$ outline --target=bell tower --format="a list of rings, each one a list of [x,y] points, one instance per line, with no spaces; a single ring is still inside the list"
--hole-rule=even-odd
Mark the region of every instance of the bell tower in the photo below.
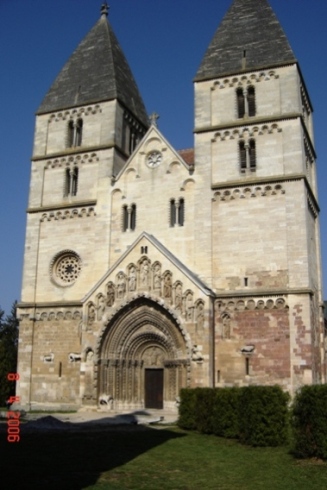
[[[89,289],[110,266],[111,189],[113,180],[131,154],[149,126],[146,110],[130,68],[112,28],[107,19],[108,7],[106,3],[102,5],[100,18],[70,57],[53,83],[37,111],[28,209],[22,292],[20,307],[20,348],[19,352],[20,394],[24,400],[38,399],[46,361],[51,357],[42,338],[51,338],[55,329],[45,326],[43,331],[37,320],[43,315],[46,320],[63,321],[61,334],[56,335],[58,340],[63,334],[71,352],[80,349],[76,322],[81,316],[81,299]],[[63,396],[67,400],[76,398],[78,390],[74,375],[70,372],[72,393]],[[60,313],[58,319],[55,312],[59,307],[68,314]],[[60,367],[67,362],[66,358],[58,360]],[[30,377],[34,371],[33,386]],[[54,313],[48,318],[51,307]]]
[[[195,158],[198,171],[203,172],[203,188],[199,190],[199,195],[205,196],[205,184],[210,181],[211,215],[202,216],[204,207],[199,208],[196,227],[201,232],[197,234],[197,248],[214,257],[211,266],[204,270],[219,298],[219,310],[229,303],[236,305],[238,297],[246,309],[267,304],[268,297],[274,305],[277,299],[282,299],[289,308],[288,326],[290,342],[286,342],[283,356],[289,358],[289,379],[287,387],[293,389],[306,382],[317,382],[322,378],[323,364],[321,357],[322,333],[320,305],[321,301],[321,286],[317,188],[311,102],[298,63],[281,26],[267,0],[234,0],[209,45],[195,78]],[[244,372],[243,360],[224,362],[231,353],[223,341],[217,341],[216,368],[225,380],[235,382],[238,378],[229,379],[228,371]],[[235,324],[246,344],[257,345],[257,353],[263,354],[258,347],[263,338],[267,349],[268,341],[260,326],[259,312],[252,332],[247,330],[241,316]],[[257,382],[265,382],[266,370],[262,365],[258,371]],[[278,355],[277,343],[272,341],[269,347],[272,356]],[[310,333],[305,339],[301,336],[304,331]]]

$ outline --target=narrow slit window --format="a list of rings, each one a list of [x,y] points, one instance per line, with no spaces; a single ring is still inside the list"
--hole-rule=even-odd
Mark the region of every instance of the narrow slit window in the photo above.
[[[255,95],[255,91],[254,87],[250,86],[248,89],[247,93],[248,107],[248,113],[249,117],[252,117],[256,115]]]
[[[251,139],[249,143],[249,156],[250,166],[250,170],[253,171],[256,169],[256,153],[255,140]]]
[[[246,170],[246,160],[247,162],[246,153],[245,141],[240,141],[239,145],[240,163],[240,169],[243,174]]]
[[[236,92],[237,96],[237,104],[238,118],[243,118],[245,114],[245,99],[244,95],[243,90],[242,88],[238,88]]]

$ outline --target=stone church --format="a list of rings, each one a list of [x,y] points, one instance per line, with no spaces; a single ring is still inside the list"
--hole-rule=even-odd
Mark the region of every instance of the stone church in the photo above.
[[[108,19],[108,6],[103,4],[100,18],[67,61],[37,110],[29,197],[22,293],[18,309],[20,328],[18,371],[20,375],[17,391],[21,407],[45,407],[70,408],[107,406],[115,410],[147,408],[175,409],[181,387],[279,384],[291,393],[304,384],[325,382],[324,333],[322,319],[321,276],[316,170],[311,103],[300,68],[286,37],[267,0],[234,0],[214,35],[194,78],[195,100],[194,149],[176,151],[157,127],[155,114],[149,117],[131,71]]]

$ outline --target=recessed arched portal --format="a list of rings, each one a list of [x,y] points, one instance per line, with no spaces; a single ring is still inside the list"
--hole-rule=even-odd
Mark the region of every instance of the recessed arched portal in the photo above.
[[[102,336],[99,349],[98,382],[98,396],[108,396],[113,399],[114,409],[156,408],[173,408],[176,404],[176,399],[181,388],[186,386],[189,378],[190,360],[190,353],[185,340],[185,335],[176,319],[164,307],[153,301],[143,297],[133,301],[120,310],[109,322]]]

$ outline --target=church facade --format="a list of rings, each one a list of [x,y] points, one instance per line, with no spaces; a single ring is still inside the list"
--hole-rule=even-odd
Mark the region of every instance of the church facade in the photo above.
[[[48,407],[69,408],[106,406],[119,410],[143,408],[175,408],[181,387],[278,384],[292,393],[304,384],[325,382],[325,363],[317,190],[311,103],[299,66],[286,37],[267,0],[233,0],[208,49],[195,77],[195,114],[194,149],[176,151],[157,128],[155,114],[149,119],[133,76],[107,17],[107,5],[103,5],[100,19],[77,48],[56,79],[37,111],[28,211],[22,295],[18,308],[20,323],[18,371],[20,375],[17,392],[22,407]]]

